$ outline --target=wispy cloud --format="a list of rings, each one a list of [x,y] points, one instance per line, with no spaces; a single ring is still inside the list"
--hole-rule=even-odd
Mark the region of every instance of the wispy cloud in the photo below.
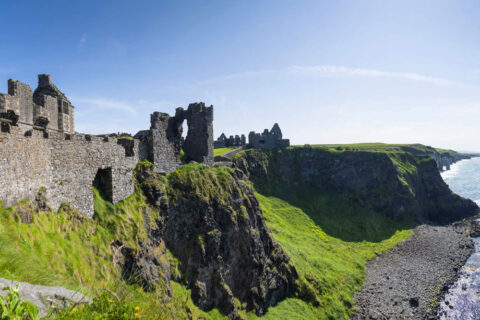
[[[74,105],[82,104],[94,109],[111,110],[115,110],[119,111],[128,112],[132,114],[137,114],[137,112],[133,105],[127,102],[123,101],[114,100],[106,98],[96,98],[76,97],[72,97],[71,99]]]
[[[251,71],[240,72],[212,78],[201,82],[200,84],[206,84],[232,80],[260,77],[271,75],[295,75],[312,76],[321,75],[354,78],[352,77],[385,78],[395,78],[410,81],[421,82],[444,86],[468,86],[462,83],[443,78],[412,72],[395,72],[372,69],[356,68],[352,68],[343,66],[329,65],[317,65],[315,66],[291,66],[279,69],[270,69]]]
[[[292,66],[285,69],[291,74],[326,74],[350,77],[372,77],[376,78],[381,77],[396,78],[419,82],[424,82],[438,85],[451,86],[449,85],[462,86],[464,84],[446,79],[412,72],[392,72],[373,69],[354,68],[350,68],[342,66],[328,65],[320,65],[318,66]]]
[[[78,43],[78,47],[80,48],[84,47],[87,42],[87,35],[86,33],[82,33],[81,37],[80,38]]]
[[[127,52],[127,47],[122,43],[116,39],[114,38],[109,38],[106,42],[106,46],[109,53],[110,54],[115,57],[122,57],[126,56]]]

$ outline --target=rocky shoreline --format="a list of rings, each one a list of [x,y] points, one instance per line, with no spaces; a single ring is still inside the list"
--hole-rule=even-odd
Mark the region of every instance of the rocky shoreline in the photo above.
[[[431,225],[422,225],[415,227],[412,237],[393,249],[377,257],[368,263],[364,287],[355,294],[355,313],[353,319],[436,319],[439,303],[443,298],[448,289],[455,281],[461,268],[473,252],[474,248],[472,241],[469,236],[470,219],[445,226]]]

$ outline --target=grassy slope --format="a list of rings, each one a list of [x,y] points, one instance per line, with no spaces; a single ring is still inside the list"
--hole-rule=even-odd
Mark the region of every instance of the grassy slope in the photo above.
[[[62,208],[57,212],[42,212],[34,217],[32,224],[24,224],[20,222],[13,208],[5,208],[0,204],[0,277],[37,284],[62,286],[79,291],[91,296],[96,296],[101,288],[107,288],[116,292],[131,310],[140,306],[139,317],[143,319],[170,319],[174,318],[213,319],[225,318],[215,309],[206,314],[193,304],[189,291],[181,284],[171,282],[173,292],[171,301],[166,304],[160,304],[157,298],[165,295],[161,285],[157,288],[156,292],[146,293],[138,285],[128,285],[120,279],[120,270],[114,266],[110,244],[115,240],[121,240],[127,247],[138,248],[137,241],[145,238],[144,219],[141,208],[145,206],[145,197],[138,189],[133,195],[114,206],[100,197],[94,189],[96,215],[94,219],[87,219],[82,215],[66,208]],[[80,310],[64,319],[91,319],[91,315]],[[25,201],[19,205],[28,206],[28,202]],[[150,211],[150,216],[154,216],[156,212]]]
[[[395,223],[377,213],[362,208],[328,191],[302,189],[296,190],[286,188],[273,193],[277,196],[257,194],[267,223],[276,239],[292,259],[303,282],[317,297],[320,306],[305,302],[306,296],[289,298],[269,310],[264,319],[349,319],[352,313],[353,296],[356,289],[360,288],[363,283],[366,262],[378,253],[388,250],[412,234],[407,223]],[[323,226],[328,226],[329,234],[319,227],[320,221]]]
[[[231,151],[232,151],[238,148],[239,147],[226,147],[224,148],[218,148],[214,149],[214,156],[219,156]]]

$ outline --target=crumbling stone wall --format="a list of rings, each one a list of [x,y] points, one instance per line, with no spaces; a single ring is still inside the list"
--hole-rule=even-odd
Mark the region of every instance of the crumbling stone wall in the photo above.
[[[182,164],[181,155],[182,147],[185,152],[185,159],[213,166],[213,106],[206,107],[204,103],[191,103],[186,110],[178,108],[174,117],[164,113],[156,112],[151,115],[151,129],[138,132],[134,140],[131,136],[126,139],[114,136],[93,136],[74,133],[74,108],[68,99],[52,82],[50,75],[42,74],[38,76],[38,88],[32,93],[32,89],[27,85],[15,80],[9,80],[8,94],[0,94],[0,199],[7,207],[25,199],[34,199],[41,188],[46,188],[46,195],[50,202],[49,206],[56,210],[63,202],[70,202],[73,207],[90,217],[94,214],[92,187],[93,182],[105,187],[107,198],[115,203],[135,192],[131,174],[139,160],[148,159],[154,162],[157,172],[170,172],[176,169]],[[184,144],[182,138],[182,124],[186,120],[189,128]]]
[[[206,107],[204,103],[191,103],[186,110],[177,107],[175,116],[172,117],[166,113],[155,112],[151,116],[151,126],[150,130],[144,130],[137,133],[134,138],[140,140],[139,152],[140,156],[140,160],[147,159],[153,162],[157,172],[170,172],[176,169],[182,164],[181,153],[183,148],[186,161],[195,161],[207,165],[213,165],[214,161],[213,142],[213,106]],[[188,127],[187,137],[182,145],[183,123],[186,119]]]
[[[89,216],[93,216],[93,205],[92,184],[99,169],[112,168],[112,199],[115,203],[127,197],[134,192],[133,178],[133,171],[138,161],[138,155],[126,156],[126,148],[115,138],[106,139],[77,134],[72,135],[63,133],[34,130],[30,125],[10,126],[10,132],[0,132],[0,200],[7,206],[12,205],[24,199],[34,199],[40,188],[45,187],[49,201],[49,206],[56,210],[63,202],[70,202],[73,207]],[[138,149],[138,141],[131,140],[134,144],[134,150]]]
[[[8,82],[8,91],[9,95],[15,96],[18,100],[19,121],[28,123],[32,123],[33,119],[33,108],[32,110],[33,102],[32,89],[28,85],[23,83],[19,81],[11,80],[11,78]]]
[[[151,116],[151,127],[149,131],[140,131],[135,136],[136,139],[140,139],[140,144],[139,149],[141,157],[140,159],[148,159],[154,163],[157,172],[170,172],[178,168],[181,164],[180,154],[182,147],[181,139],[182,133],[182,122],[176,117],[171,117],[166,113],[154,112]]]
[[[184,150],[188,160],[191,160],[208,165],[213,165],[214,152],[213,149],[213,106],[206,107],[204,103],[192,103],[184,113],[184,115],[187,121],[188,131],[185,141]],[[177,109],[177,114],[179,113]]]

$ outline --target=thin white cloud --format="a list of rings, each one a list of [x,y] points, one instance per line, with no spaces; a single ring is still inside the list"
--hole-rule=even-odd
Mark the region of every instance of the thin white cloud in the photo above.
[[[132,106],[133,105],[123,101],[119,101],[106,98],[98,98],[76,97],[72,97],[71,99],[74,105],[78,106],[82,105],[86,105],[88,107],[96,109],[109,110],[114,110],[128,112],[132,114],[137,114],[136,109]]]
[[[301,75],[306,76],[325,75],[347,77],[394,78],[417,82],[421,82],[444,86],[468,86],[462,83],[443,78],[411,72],[392,72],[373,69],[351,68],[343,66],[329,65],[317,65],[315,66],[292,66],[279,69],[269,69],[253,71],[249,71],[234,73],[227,75],[216,77],[200,82],[200,84],[207,84],[225,81],[242,79],[259,77],[276,74],[277,75]]]
[[[383,77],[396,78],[419,82],[424,82],[438,85],[449,86],[453,85],[456,86],[463,86],[464,84],[446,79],[412,72],[393,72],[377,70],[373,69],[351,68],[341,66],[329,65],[321,65],[317,66],[296,66],[288,67],[287,71],[292,74],[301,74],[305,75],[312,74],[326,74],[350,77],[376,77],[374,78]]]
[[[210,84],[224,81],[235,80],[245,78],[253,78],[267,75],[268,74],[274,74],[282,72],[282,69],[274,70],[276,69],[268,69],[270,70],[265,70],[247,71],[229,74],[227,75],[219,76],[204,80],[199,82],[199,84]]]
[[[79,48],[84,47],[87,42],[87,35],[86,33],[82,33],[82,35],[81,36],[78,44]]]

